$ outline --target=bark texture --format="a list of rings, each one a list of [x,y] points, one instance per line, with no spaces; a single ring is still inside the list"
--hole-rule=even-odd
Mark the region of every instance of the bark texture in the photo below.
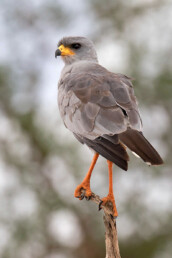
[[[103,206],[102,209],[104,210],[104,214],[103,218],[105,227],[105,240],[106,250],[106,254],[105,258],[121,258],[120,253],[118,239],[116,224],[116,217],[115,219],[112,215],[112,209],[111,205],[106,205],[108,206]],[[101,200],[99,196],[92,193],[90,200],[98,204],[102,201]]]

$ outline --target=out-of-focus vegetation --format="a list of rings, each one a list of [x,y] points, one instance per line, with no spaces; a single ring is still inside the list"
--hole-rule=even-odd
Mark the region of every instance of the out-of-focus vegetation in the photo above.
[[[170,258],[172,253],[172,207],[172,197],[171,193],[172,185],[171,159],[172,141],[171,127],[172,121],[172,57],[172,5],[170,1],[155,0],[149,1],[116,1],[110,0],[106,2],[101,0],[87,1],[43,1],[9,1],[1,0],[0,33],[1,37],[0,70],[0,214],[0,257],[5,258],[100,258],[105,256],[104,237],[104,230],[102,222],[102,214],[98,213],[95,205],[86,201],[80,202],[74,199],[73,194],[75,187],[82,180],[93,155],[85,147],[80,145],[65,128],[60,119],[56,102],[56,86],[62,66],[60,61],[54,59],[54,53],[57,42],[63,35],[83,35],[93,39],[97,47],[100,63],[112,71],[126,74],[135,78],[134,87],[138,99],[143,120],[145,134],[163,156],[165,163],[162,167],[148,167],[141,161],[132,156],[128,172],[124,173],[118,168],[114,166],[114,185],[119,217],[117,221],[121,253],[123,258]],[[100,159],[92,178],[92,190],[103,197],[108,191],[108,177],[105,159]]]

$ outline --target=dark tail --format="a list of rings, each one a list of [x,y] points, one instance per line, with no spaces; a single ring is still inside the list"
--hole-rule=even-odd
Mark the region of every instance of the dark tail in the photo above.
[[[143,135],[141,132],[128,128],[126,132],[120,134],[119,137],[122,142],[132,151],[134,152],[139,156],[146,162],[150,163],[152,165],[159,165],[163,164],[163,160],[162,159],[158,153]]]
[[[119,143],[119,142],[114,144],[113,142],[103,137],[99,137],[94,140],[90,140],[86,138],[83,138],[84,143],[101,155],[106,158],[106,159],[111,161],[124,170],[127,170],[128,168],[128,163],[129,157],[123,144]]]

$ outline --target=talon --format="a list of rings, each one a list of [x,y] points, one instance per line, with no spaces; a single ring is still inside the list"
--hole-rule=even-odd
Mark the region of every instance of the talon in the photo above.
[[[91,198],[91,196],[85,196],[85,198],[88,202]]]
[[[82,193],[79,198],[79,200],[83,200],[85,196],[84,193]]]
[[[101,200],[99,203],[98,209],[99,211],[103,208],[101,206],[103,202],[102,200]]]

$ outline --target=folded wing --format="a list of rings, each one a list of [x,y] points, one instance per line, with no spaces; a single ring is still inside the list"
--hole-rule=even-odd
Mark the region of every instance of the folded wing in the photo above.
[[[141,130],[142,125],[134,94],[132,87],[124,83],[119,75],[113,74],[104,69],[103,69],[96,74],[92,72],[71,73],[64,81],[63,86],[64,96],[61,102],[61,112],[64,122],[69,129],[73,132],[81,135],[93,140],[94,139],[105,134],[112,134],[110,135],[118,134],[125,131],[128,126],[137,130]]]
[[[151,164],[162,164],[162,159],[156,151],[145,138],[141,133],[142,129],[142,123],[139,112],[136,99],[130,78],[124,75],[111,73],[96,63],[97,69],[94,64],[93,69],[84,71],[71,73],[64,77],[62,87],[59,87],[59,107],[64,122],[67,128],[71,130],[79,141],[86,144],[104,157],[110,160],[123,169],[127,171],[129,157],[126,151],[126,146],[141,157],[145,162],[149,162]]]

